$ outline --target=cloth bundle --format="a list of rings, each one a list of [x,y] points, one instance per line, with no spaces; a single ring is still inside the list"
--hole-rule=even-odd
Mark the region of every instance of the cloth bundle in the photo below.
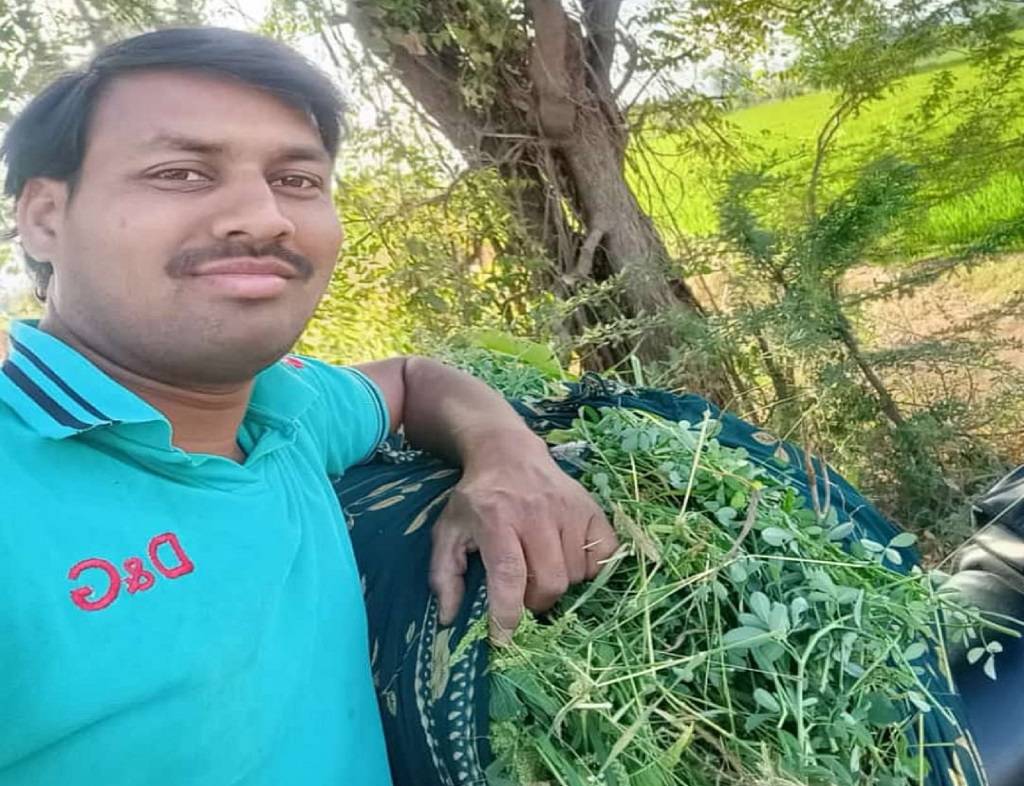
[[[457,786],[487,783],[492,756],[488,742],[489,699],[487,643],[476,641],[462,652],[458,645],[473,624],[486,613],[483,569],[477,560],[471,564],[466,583],[466,598],[456,623],[445,629],[438,624],[437,607],[427,584],[432,527],[459,473],[427,456],[392,446],[382,449],[373,462],[350,471],[335,486],[349,519],[353,544],[365,586],[374,673],[395,786]],[[565,398],[530,403],[511,402],[538,435],[569,426],[582,407],[622,407],[649,412],[669,420],[697,422],[708,413],[723,425],[717,440],[725,447],[743,447],[753,461],[786,478],[808,499],[813,484],[822,498],[828,490],[833,505],[856,525],[856,536],[886,543],[900,532],[842,478],[813,461],[813,478],[804,470],[804,452],[735,417],[722,412],[698,395],[675,395],[656,390],[631,390],[590,375],[570,387]],[[972,740],[938,713],[931,712],[923,725],[929,769],[927,786],[982,786],[986,781]],[[941,660],[931,653],[922,661],[930,688],[956,719],[962,721],[966,714],[958,695],[949,693]],[[575,466],[561,461],[564,470],[575,475]],[[908,570],[914,561],[906,560],[901,570]]]

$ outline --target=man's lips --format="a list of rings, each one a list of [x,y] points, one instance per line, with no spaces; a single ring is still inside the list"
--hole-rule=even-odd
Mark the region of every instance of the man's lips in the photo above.
[[[281,294],[288,285],[290,280],[296,278],[297,272],[293,266],[279,259],[272,257],[239,257],[212,261],[197,265],[188,275],[232,298],[252,300],[269,299]]]
[[[276,276],[288,279],[296,277],[296,268],[282,260],[272,257],[240,257],[213,261],[199,265],[190,274],[195,276],[244,275],[259,276]]]

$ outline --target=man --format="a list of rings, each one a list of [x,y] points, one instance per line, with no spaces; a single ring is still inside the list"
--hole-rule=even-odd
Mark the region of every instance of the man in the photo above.
[[[329,280],[343,238],[331,197],[332,165],[338,142],[340,101],[329,81],[291,50],[265,39],[227,30],[177,28],[122,41],[44,90],[13,123],[4,143],[8,194],[16,199],[17,233],[46,308],[42,321],[15,323],[0,383],[0,472],[5,488],[0,530],[4,583],[0,614],[0,784],[387,784],[389,779],[369,671],[365,618],[346,528],[327,477],[366,459],[389,429],[402,428],[413,444],[461,463],[464,475],[435,529],[430,575],[445,620],[458,611],[467,552],[479,548],[486,567],[494,634],[508,634],[525,606],[547,609],[571,583],[593,576],[616,544],[608,523],[589,496],[555,467],[545,449],[497,394],[465,375],[422,358],[391,359],[346,370],[286,354],[306,325]]]

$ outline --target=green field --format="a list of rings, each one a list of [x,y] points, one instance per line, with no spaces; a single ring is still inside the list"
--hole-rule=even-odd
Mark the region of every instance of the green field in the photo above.
[[[986,107],[986,72],[962,61],[936,64],[897,83],[890,94],[867,105],[862,113],[841,127],[825,167],[826,192],[840,193],[861,165],[888,152],[920,165],[922,181],[922,208],[895,231],[894,249],[904,258],[948,251],[975,242],[1005,221],[1024,217],[1024,168],[1020,154],[1015,160],[1009,155],[980,157],[992,144],[973,145],[970,135],[960,132],[962,157],[944,150],[942,163],[932,166],[939,157],[930,147],[950,141],[957,128],[978,115],[977,106]],[[803,200],[818,134],[835,105],[835,93],[818,92],[752,106],[727,115],[729,140],[734,143],[733,152],[713,165],[708,158],[687,148],[682,136],[647,134],[633,150],[641,174],[633,177],[642,202],[669,237],[714,235],[718,227],[716,204],[730,176],[737,171],[762,169],[778,181],[763,194],[758,206],[770,225],[779,226],[803,217]],[[928,123],[921,123],[918,111],[938,80],[951,79],[956,96],[974,95],[975,105],[964,104]],[[1002,142],[1022,139],[1024,120],[1011,111],[1005,114],[1014,119],[1001,125]],[[1019,99],[1024,89],[1024,74],[1017,74],[1011,84]]]

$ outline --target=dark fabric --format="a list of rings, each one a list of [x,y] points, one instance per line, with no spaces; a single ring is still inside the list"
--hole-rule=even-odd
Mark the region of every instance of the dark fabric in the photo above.
[[[976,501],[973,507],[973,518],[977,531],[959,552],[955,572],[947,586],[962,593],[965,598],[1011,630],[1024,635],[1024,473],[1024,467],[1019,467]],[[970,663],[965,649],[957,648],[950,652],[951,667],[964,702],[974,738],[982,757],[992,786],[1019,786],[1024,783],[1024,724],[1007,721],[1017,717],[1020,698],[1024,693],[1024,637],[991,633],[986,638],[1001,643],[1003,651],[996,659],[998,680],[992,680],[975,664]]]
[[[426,456],[391,448],[369,464],[349,471],[335,486],[349,517],[357,561],[364,576],[374,671],[395,786],[456,786],[484,782],[491,757],[487,741],[489,692],[486,642],[477,640],[458,659],[451,656],[468,628],[484,615],[486,607],[482,567],[475,561],[467,581],[467,600],[453,629],[443,630],[437,623],[437,610],[427,585],[431,529],[458,474]],[[645,411],[676,421],[700,422],[706,414],[723,424],[717,438],[725,447],[743,447],[754,461],[787,478],[807,499],[814,484],[820,499],[828,498],[842,520],[855,523],[854,537],[867,537],[884,544],[900,532],[844,480],[814,459],[812,480],[806,471],[803,451],[717,408],[696,395],[675,395],[656,390],[628,390],[591,375],[580,383],[569,386],[566,398],[534,403],[510,402],[538,434],[569,427],[582,407],[623,407]],[[944,708],[923,716],[930,773],[926,786],[981,786],[985,783],[970,736],[962,732],[964,709],[940,660],[932,654],[925,664],[925,683]],[[572,456],[553,450],[565,472],[577,473]],[[905,549],[903,564],[893,569],[905,571],[918,562],[916,553]]]
[[[973,507],[974,524],[979,529],[995,522],[1012,531],[1019,537],[1024,538],[1024,464],[1006,476],[984,495],[976,501]]]
[[[426,456],[393,454],[349,471],[337,486],[349,523],[354,550],[364,585],[370,632],[371,659],[394,786],[458,786],[485,783],[484,768],[489,763],[488,728],[489,681],[486,677],[488,650],[480,643],[469,648],[463,657],[453,659],[453,652],[473,622],[482,618],[486,609],[482,564],[472,559],[466,581],[466,600],[455,623],[449,629],[439,626],[437,604],[429,590],[428,579],[432,527],[460,473]],[[394,464],[395,455],[406,459]]]
[[[997,680],[985,675],[980,662],[970,663],[962,649],[951,653],[951,666],[957,686],[964,700],[966,714],[973,738],[985,767],[991,786],[1021,786],[1024,782],[1024,724],[1019,722],[1020,704],[1024,691],[1024,639],[990,632],[985,640],[1001,642],[1003,650],[997,657]],[[1000,623],[1023,634],[1024,624],[1012,620],[1024,620],[1024,595],[1012,589],[996,575],[982,568],[955,573],[947,586],[958,589],[969,600],[983,610],[1004,615],[1012,619],[999,618]]]

